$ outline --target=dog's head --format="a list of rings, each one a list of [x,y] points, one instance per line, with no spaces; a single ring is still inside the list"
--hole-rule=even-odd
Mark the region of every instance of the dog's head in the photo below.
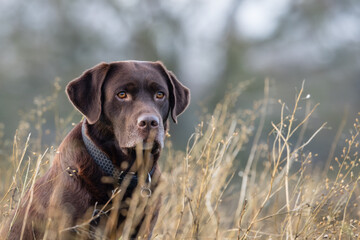
[[[114,136],[120,149],[124,150],[134,148],[141,143],[145,149],[151,146],[153,152],[158,152],[163,147],[168,118],[170,114],[175,123],[178,117],[188,106],[190,99],[190,90],[180,83],[172,72],[168,71],[164,65],[160,62],[123,61],[124,62],[102,63],[86,71],[79,77],[70,82],[67,86],[66,91],[70,100],[77,109],[86,117],[87,121],[90,125],[100,122],[102,122]]]

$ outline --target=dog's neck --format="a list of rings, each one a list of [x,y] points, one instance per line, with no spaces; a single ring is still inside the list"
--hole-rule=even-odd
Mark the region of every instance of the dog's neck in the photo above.
[[[110,128],[111,125],[103,121],[105,120],[100,120],[93,124],[92,125],[88,124],[86,120],[84,120],[85,134],[100,150],[106,154],[114,166],[121,171],[126,171],[137,172],[136,164],[134,164],[136,160],[136,155],[133,151],[132,153],[124,152],[124,150],[120,148],[116,139],[113,133],[113,129]],[[154,165],[155,165],[158,158],[158,154],[155,156],[151,156],[151,160],[153,163],[147,171],[149,173]]]
[[[84,120],[88,135],[95,144],[101,150],[106,153],[112,162],[115,166],[120,167],[120,162],[127,162],[128,164],[132,164],[131,157],[123,153],[118,145],[112,130],[109,129],[109,125],[104,123],[101,120],[91,125]]]
[[[125,170],[121,170],[114,165],[106,153],[101,150],[93,141],[89,136],[87,129],[89,125],[87,123],[85,119],[82,124],[81,132],[83,141],[87,150],[89,154],[105,175],[111,177],[116,180],[114,183],[122,184],[123,180],[127,179],[126,183],[125,185],[127,189],[131,191],[137,187],[139,181],[138,179],[139,173],[144,177],[142,183],[140,194],[143,196],[151,197],[151,188],[150,190],[152,176],[155,170],[155,165],[153,165],[150,171],[142,172],[143,171],[137,172],[130,172],[131,165]]]

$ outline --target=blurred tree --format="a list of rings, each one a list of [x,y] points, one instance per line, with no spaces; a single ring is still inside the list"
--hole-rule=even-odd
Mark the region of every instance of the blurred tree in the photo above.
[[[306,77],[309,90],[316,102],[322,102],[323,121],[330,121],[330,125],[336,127],[341,118],[337,110],[345,104],[350,105],[350,112],[358,112],[360,81],[360,2],[356,0],[346,0],[342,1],[330,0],[303,1],[273,0],[242,1],[238,0],[211,1],[169,1],[161,0],[139,1],[112,0],[104,2],[79,0],[80,1],[52,1],[36,0],[29,2],[18,0],[6,0],[1,3],[0,14],[0,43],[2,47],[0,62],[0,122],[5,122],[7,138],[12,135],[17,125],[17,113],[19,109],[27,109],[31,107],[33,97],[50,92],[51,81],[58,76],[63,79],[63,85],[86,69],[102,61],[109,61],[129,59],[152,60],[161,60],[176,73],[180,80],[191,88],[193,99],[190,111],[184,114],[178,126],[174,126],[172,130],[177,136],[179,146],[183,146],[197,122],[195,115],[190,113],[198,109],[197,102],[201,101],[211,107],[222,98],[228,87],[239,81],[250,79],[257,79],[244,95],[242,105],[248,107],[254,99],[262,98],[263,78],[268,77],[274,79],[272,93],[292,100],[295,91],[290,91]],[[61,113],[65,115],[71,110],[64,93],[59,100]]]

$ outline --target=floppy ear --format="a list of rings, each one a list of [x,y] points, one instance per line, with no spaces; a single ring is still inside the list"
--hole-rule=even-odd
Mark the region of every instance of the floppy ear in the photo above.
[[[189,89],[180,83],[176,77],[171,71],[167,70],[165,66],[162,64],[163,63],[159,61],[157,62],[165,73],[167,77],[170,95],[169,97],[170,103],[171,115],[174,122],[177,123],[177,116],[178,116],[185,111],[185,110],[188,106],[190,102],[190,93]]]
[[[101,63],[86,71],[79,77],[73,80],[68,84],[66,88],[66,92],[71,102],[86,118],[89,124],[93,124],[99,120],[101,112],[101,89],[105,78],[109,69],[110,65],[105,63]]]

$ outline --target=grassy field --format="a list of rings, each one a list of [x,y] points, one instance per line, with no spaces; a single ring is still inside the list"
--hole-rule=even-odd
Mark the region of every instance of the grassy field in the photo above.
[[[271,121],[272,132],[264,132],[269,102],[274,100],[269,98],[269,81],[265,81],[264,98],[254,103],[253,109],[239,109],[238,100],[248,83],[244,82],[226,95],[225,99],[216,106],[214,112],[204,114],[193,135],[189,138],[187,146],[182,152],[174,150],[169,138],[162,154],[161,161],[163,181],[154,195],[162,194],[162,205],[159,217],[153,233],[153,239],[360,239],[360,212],[359,165],[360,161],[358,156],[360,124],[357,118],[341,152],[335,152],[338,137],[343,127],[339,131],[332,147],[328,150],[330,159],[322,159],[325,167],[319,168],[312,162],[317,154],[309,152],[307,148],[326,125],[326,122],[310,135],[306,134],[309,120],[318,105],[312,106],[302,88],[296,94],[295,101],[287,105],[279,100],[280,121]],[[71,127],[74,115],[62,120],[56,112],[56,100],[60,87],[56,82],[54,94],[46,98],[38,98],[35,102],[36,107],[24,115],[13,141],[0,140],[1,163],[0,174],[1,178],[0,193],[1,214],[0,221],[4,221],[26,191],[30,189],[35,179],[47,170],[56,152],[56,146],[44,146],[42,137],[48,133],[43,127],[49,112],[54,112],[53,116],[57,129],[55,134],[58,143]],[[30,137],[29,132],[33,125],[36,137]],[[134,208],[139,208],[141,204],[134,203]]]

